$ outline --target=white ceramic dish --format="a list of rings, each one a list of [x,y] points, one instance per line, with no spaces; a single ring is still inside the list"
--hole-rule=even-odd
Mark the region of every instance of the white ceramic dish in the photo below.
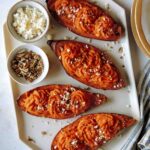
[[[61,128],[75,120],[77,118],[68,119],[60,121],[56,120],[43,118],[32,116],[28,114],[23,112],[17,107],[16,102],[16,98],[21,94],[28,90],[41,85],[54,84],[71,84],[75,86],[79,86],[82,88],[86,88],[87,86],[73,79],[66,74],[64,70],[61,66],[59,61],[46,43],[47,40],[43,38],[43,39],[35,43],[37,45],[43,48],[47,54],[49,58],[51,66],[47,77],[39,84],[28,87],[24,87],[17,84],[11,81],[13,97],[14,106],[16,113],[18,129],[18,133],[21,140],[31,148],[34,149],[39,149],[46,150],[50,149],[50,145],[53,139],[56,134]],[[115,62],[119,68],[123,75],[126,81],[128,81],[128,86],[123,89],[115,91],[107,91],[99,90],[92,88],[89,90],[93,92],[98,92],[107,95],[110,100],[109,102],[103,105],[93,109],[84,114],[94,113],[99,112],[110,112],[124,114],[132,116],[138,120],[139,118],[139,110],[138,101],[135,84],[131,59],[130,49],[129,45],[128,36],[128,31],[126,23],[126,15],[124,9],[111,0],[105,0],[105,4],[103,0],[99,0],[96,4],[101,5],[104,9],[106,4],[109,4],[111,9],[111,14],[118,20],[122,23],[125,29],[125,35],[120,41],[115,43],[113,42],[107,42],[96,40],[92,40],[91,44],[105,50],[113,57]],[[123,146],[126,142],[131,133],[135,127],[134,126],[128,129],[119,136],[118,136],[103,146],[102,149],[107,150],[121,150]],[[55,39],[63,39],[67,36],[73,38],[77,37],[77,40],[82,42],[89,43],[89,39],[79,36],[69,31],[65,28],[60,25],[54,20],[51,21],[54,22],[54,29],[51,29],[50,32],[55,35]],[[5,44],[6,48],[6,53],[8,56],[9,50],[17,46],[21,43],[12,38],[7,29],[4,25]],[[37,142],[35,144],[26,140],[28,136],[29,136]],[[123,53],[118,53],[118,49],[123,46]],[[45,136],[40,133],[45,130],[47,133]],[[119,58],[123,55],[123,59]],[[125,68],[122,67],[124,64]]]
[[[48,13],[48,12],[45,7],[38,2],[30,0],[23,0],[25,1],[20,1],[13,5],[10,10],[7,17],[7,25],[10,32],[13,37],[18,40],[25,43],[32,43],[37,41],[41,39],[47,32],[49,28],[50,24],[50,17]],[[26,6],[30,6],[34,8],[34,7],[36,8],[43,13],[47,21],[45,30],[44,31],[42,34],[30,40],[27,40],[22,37],[18,34],[17,33],[12,25],[13,19],[13,14],[17,12],[15,11],[19,8],[26,7]]]
[[[40,48],[36,46],[32,45],[29,45],[25,44],[27,45],[22,45],[18,47],[11,51],[9,55],[8,54],[7,66],[9,73],[12,79],[19,84],[26,86],[33,85],[38,83],[42,81],[46,76],[48,72],[49,68],[49,63],[48,58],[44,51]],[[31,83],[27,81],[23,78],[17,76],[15,72],[12,70],[11,66],[11,62],[16,54],[22,50],[22,49],[26,49],[26,50],[35,52],[36,54],[40,55],[43,61],[44,68],[42,73],[37,79],[32,82]]]

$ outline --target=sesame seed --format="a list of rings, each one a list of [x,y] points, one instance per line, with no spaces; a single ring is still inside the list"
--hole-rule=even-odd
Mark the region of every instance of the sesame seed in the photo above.
[[[64,113],[66,113],[66,109],[65,108],[61,108],[61,112]]]
[[[106,141],[103,141],[103,143],[106,143]]]
[[[97,72],[96,75],[97,76],[99,76],[101,74]]]
[[[57,145],[56,146],[55,144],[54,149],[57,149]]]
[[[98,94],[95,96],[100,97],[100,95]]]
[[[71,87],[70,89],[72,92],[75,91],[75,88]]]
[[[63,51],[64,50],[63,47],[60,47],[60,50]]]
[[[59,56],[58,59],[61,60],[61,56]]]
[[[70,52],[70,49],[67,49],[67,52]]]
[[[92,73],[94,71],[91,69],[89,69],[89,72]]]
[[[116,88],[116,85],[112,86],[115,88]]]
[[[95,141],[94,140],[94,145],[98,145],[99,144]]]
[[[94,126],[94,129],[97,129],[98,127],[98,125]]]
[[[60,101],[60,104],[65,104],[65,101]]]
[[[88,45],[85,45],[86,48],[88,48]]]
[[[37,110],[44,110],[44,108],[43,107],[38,105],[37,108]]]
[[[85,105],[85,102],[82,102],[82,105]]]
[[[71,145],[76,146],[78,142],[78,140],[77,139],[73,139],[71,142]]]

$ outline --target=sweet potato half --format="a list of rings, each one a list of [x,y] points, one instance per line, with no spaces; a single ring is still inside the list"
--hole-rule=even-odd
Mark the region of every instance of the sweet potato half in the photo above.
[[[75,79],[89,86],[100,89],[109,90],[116,90],[122,88],[126,86],[126,84],[117,68],[112,62],[108,55],[103,51],[91,45],[75,41],[67,40],[62,40],[58,41],[48,41],[48,43],[59,59],[63,66],[67,74],[74,78]]]
[[[60,23],[66,27],[71,31],[79,35],[90,38],[108,41],[115,41],[121,38],[124,33],[124,30],[122,26],[118,23],[107,13],[101,8],[94,4],[86,0],[47,0],[47,5],[50,12],[55,19]]]
[[[102,113],[98,113],[100,114],[92,114],[79,118],[79,119],[60,130],[54,139],[51,146],[51,150],[95,150],[99,147],[107,142],[117,135],[121,130],[129,127],[136,123],[136,120],[130,117],[124,115],[116,114]]]
[[[69,85],[48,85],[46,86],[41,86],[26,92],[19,97],[17,101],[18,105],[20,109],[32,115],[43,117],[59,119],[63,119],[73,117],[82,113],[88,110],[93,107],[95,107],[107,101],[107,97],[101,94],[97,93],[92,93],[82,89]]]

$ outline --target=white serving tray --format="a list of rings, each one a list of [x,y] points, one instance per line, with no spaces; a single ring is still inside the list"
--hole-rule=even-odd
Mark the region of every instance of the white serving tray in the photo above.
[[[16,113],[17,124],[18,130],[18,135],[21,140],[32,149],[39,149],[46,150],[50,149],[51,142],[56,134],[61,128],[75,120],[79,116],[75,118],[63,120],[58,121],[58,120],[44,118],[32,116],[28,114],[21,111],[16,104],[16,100],[18,96],[26,91],[38,86],[50,84],[71,84],[82,88],[86,88],[87,86],[75,80],[67,75],[60,64],[58,60],[47,44],[47,39],[43,37],[43,39],[33,44],[41,47],[47,54],[49,58],[50,65],[50,69],[48,74],[45,80],[38,84],[33,86],[21,86],[16,83],[10,79],[13,97],[14,107],[12,107]],[[91,44],[96,46],[108,52],[112,57],[122,73],[125,79],[128,83],[127,87],[123,89],[115,91],[110,91],[98,90],[91,87],[90,91],[95,92],[99,92],[103,94],[107,95],[110,100],[109,102],[91,110],[84,114],[94,113],[99,112],[107,112],[124,114],[135,117],[139,121],[139,110],[138,101],[135,84],[131,59],[130,49],[129,44],[125,10],[113,1],[111,0],[99,0],[96,5],[101,5],[104,9],[108,3],[110,7],[110,14],[114,16],[117,20],[121,22],[125,29],[125,36],[118,42],[107,42],[96,40],[92,40]],[[78,41],[89,43],[89,38],[84,38],[73,33],[72,33],[65,28],[60,25],[54,20],[50,20],[54,23],[54,29],[50,29],[50,33],[54,34],[54,39],[62,39],[66,36],[73,38],[76,37]],[[130,127],[132,128],[126,130],[126,132],[122,132],[120,137],[119,135],[114,139],[106,144],[102,148],[105,150],[120,150],[125,143],[130,134],[134,127]],[[16,47],[22,44],[14,39],[13,38],[8,31],[6,24],[4,24],[4,35],[6,52],[6,56],[8,56],[9,52]],[[30,136],[36,143],[31,142],[26,139]],[[123,47],[123,53],[118,52],[119,47]],[[47,133],[45,136],[40,133],[45,130]],[[123,59],[119,58],[123,55]],[[125,68],[122,67],[124,64]],[[127,106],[131,105],[131,107]]]

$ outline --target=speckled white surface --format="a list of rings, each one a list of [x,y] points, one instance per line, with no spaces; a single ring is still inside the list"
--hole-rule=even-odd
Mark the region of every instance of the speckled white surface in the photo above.
[[[2,2],[0,6],[1,13],[0,14],[0,42],[1,40],[0,49],[1,54],[0,57],[1,62],[0,65],[0,145],[2,150],[27,150],[27,147],[22,143],[21,143],[17,137],[16,123],[15,119],[15,115],[12,109],[12,104],[10,88],[6,65],[5,51],[3,45],[3,36],[2,31],[3,25],[6,20],[7,13],[9,9],[13,4],[13,3],[18,0],[6,0]],[[148,59],[142,54],[136,46],[133,40],[131,35],[131,31],[129,31],[131,46],[132,59],[134,68],[135,76],[138,81],[139,73]],[[121,1],[123,0],[114,0],[117,2],[127,10],[128,18],[128,24],[130,24],[129,16],[130,12],[131,4],[132,3],[131,0]]]

